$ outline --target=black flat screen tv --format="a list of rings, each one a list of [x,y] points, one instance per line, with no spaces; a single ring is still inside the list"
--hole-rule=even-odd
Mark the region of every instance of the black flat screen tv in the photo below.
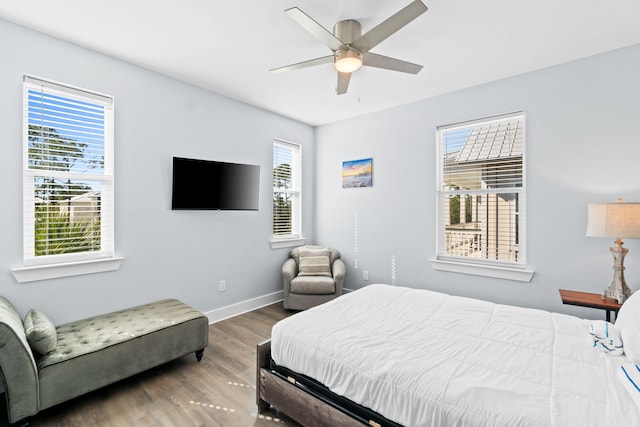
[[[250,210],[257,211],[259,206],[259,186],[260,166],[256,165],[241,164],[204,160],[173,157],[172,206],[172,210]]]

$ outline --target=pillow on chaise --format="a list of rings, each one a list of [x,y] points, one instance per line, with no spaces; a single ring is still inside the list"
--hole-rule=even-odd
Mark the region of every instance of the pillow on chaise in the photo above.
[[[55,326],[43,313],[35,309],[31,309],[26,315],[24,321],[24,327],[27,340],[33,351],[42,355],[52,352],[57,348],[57,332]]]

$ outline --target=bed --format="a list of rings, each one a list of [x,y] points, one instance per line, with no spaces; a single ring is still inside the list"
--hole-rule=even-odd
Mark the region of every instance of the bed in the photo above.
[[[350,425],[459,426],[640,426],[640,410],[616,376],[620,365],[629,362],[626,356],[611,356],[595,350],[588,334],[590,321],[572,316],[448,295],[436,292],[379,284],[373,284],[324,304],[286,318],[273,326],[271,340],[258,346],[257,399],[260,412],[272,405],[304,425],[346,426]]]

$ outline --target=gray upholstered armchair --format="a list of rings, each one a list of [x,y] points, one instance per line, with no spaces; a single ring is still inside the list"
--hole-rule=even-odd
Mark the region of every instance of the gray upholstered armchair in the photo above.
[[[308,245],[295,248],[290,251],[289,257],[283,265],[282,270],[284,286],[284,297],[283,304],[285,309],[304,310],[328,301],[342,294],[346,268],[339,251],[330,247]]]

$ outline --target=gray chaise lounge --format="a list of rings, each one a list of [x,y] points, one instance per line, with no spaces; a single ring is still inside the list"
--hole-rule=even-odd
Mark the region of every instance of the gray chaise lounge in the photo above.
[[[170,299],[90,318],[56,327],[57,347],[51,352],[41,356],[33,352],[27,340],[22,318],[10,302],[0,296],[0,374],[6,395],[9,422],[14,422],[33,415],[44,409],[164,363],[192,352],[199,361],[208,342],[208,319],[203,314],[178,300]]]

